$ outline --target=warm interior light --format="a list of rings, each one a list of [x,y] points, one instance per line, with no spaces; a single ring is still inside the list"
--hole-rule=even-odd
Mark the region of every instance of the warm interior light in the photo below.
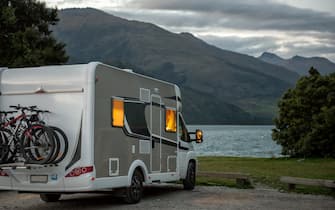
[[[171,109],[166,109],[166,131],[171,132],[176,132],[177,128],[176,123],[177,125],[176,120],[176,111]]]
[[[124,125],[124,102],[121,100],[117,99],[113,99],[112,110],[112,125],[116,127],[123,127]]]

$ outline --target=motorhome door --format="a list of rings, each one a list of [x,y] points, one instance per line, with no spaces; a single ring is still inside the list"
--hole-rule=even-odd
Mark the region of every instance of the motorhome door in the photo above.
[[[151,97],[151,149],[151,172],[160,172],[161,170],[161,136],[162,126],[161,119],[162,121],[161,97],[158,95],[154,95],[154,93]]]

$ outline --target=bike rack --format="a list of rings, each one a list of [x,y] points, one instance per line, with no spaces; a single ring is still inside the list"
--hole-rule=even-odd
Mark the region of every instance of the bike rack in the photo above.
[[[0,170],[8,170],[25,169],[30,169],[28,170],[34,169],[38,169],[48,167],[55,167],[59,165],[57,164],[28,164],[21,162],[19,163],[15,163],[1,164],[0,166]]]

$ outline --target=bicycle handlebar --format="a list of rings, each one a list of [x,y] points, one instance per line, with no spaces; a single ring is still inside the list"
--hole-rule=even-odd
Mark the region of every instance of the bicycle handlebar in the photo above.
[[[25,110],[34,109],[38,107],[36,106],[28,106],[24,107],[26,106],[21,106],[19,103],[17,106],[13,105],[8,106],[11,108],[13,108],[19,110]]]
[[[17,113],[17,111],[0,111],[0,114],[6,114],[4,115],[9,114]]]
[[[41,110],[35,109],[31,109],[30,111],[38,113],[52,113],[48,110]]]
[[[24,107],[26,106],[21,106],[19,103],[17,106],[13,105],[11,105],[8,107],[13,108],[17,110],[22,110],[22,111],[26,110],[30,111],[35,109],[38,107],[36,105],[32,106],[28,106]]]
[[[21,110],[23,112],[27,110],[28,111],[32,112],[36,112],[37,114],[42,113],[52,113],[48,110],[44,110],[38,109],[36,105],[32,106],[21,106],[19,103],[17,106],[13,105],[8,106],[11,108],[13,108],[17,110]],[[9,113],[14,113],[18,111],[12,111],[10,112],[6,112]]]

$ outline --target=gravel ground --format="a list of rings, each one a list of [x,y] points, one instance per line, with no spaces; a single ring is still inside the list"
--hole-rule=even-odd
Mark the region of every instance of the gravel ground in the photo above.
[[[68,210],[81,209],[79,210],[88,209],[147,209],[193,209],[229,209],[233,210],[238,209],[244,209],[266,210],[275,209],[282,210],[287,209],[298,210],[311,209],[309,210],[328,209],[335,210],[335,199],[331,197],[323,196],[297,194],[293,193],[282,193],[272,189],[256,188],[258,189],[238,189],[223,187],[217,187],[197,186],[195,190],[191,191],[184,191],[180,185],[160,185],[146,188],[144,196],[140,203],[133,205],[124,204],[119,198],[104,194],[84,194],[62,195],[60,202],[50,203],[44,203],[39,199],[39,195],[33,194],[19,194],[15,192],[4,191],[0,192],[0,209],[15,209],[38,210],[46,209],[50,210],[57,209]]]

